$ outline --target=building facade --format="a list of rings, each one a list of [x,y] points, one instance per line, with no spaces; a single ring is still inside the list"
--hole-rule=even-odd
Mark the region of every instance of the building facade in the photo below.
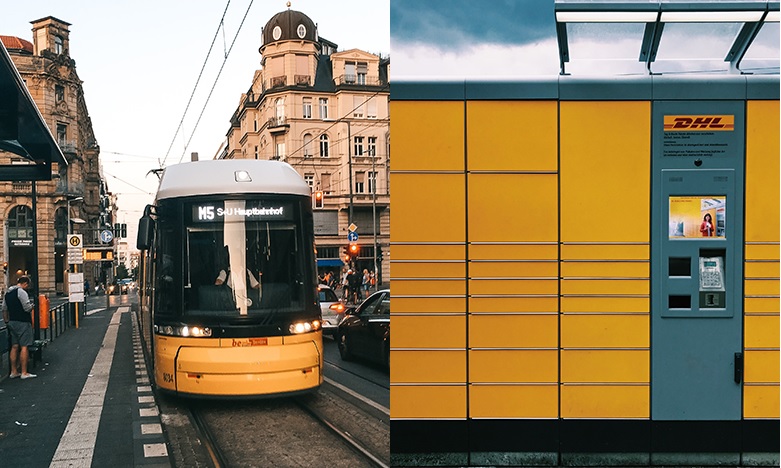
[[[346,266],[378,272],[378,279],[387,282],[389,270],[390,191],[388,182],[390,137],[389,130],[389,59],[357,49],[337,51],[337,45],[319,36],[316,24],[303,13],[288,9],[272,17],[262,31],[261,69],[256,71],[247,92],[242,94],[239,106],[233,114],[226,146],[219,159],[269,159],[287,162],[299,172],[315,193],[322,192],[324,202],[314,205],[315,229],[319,273],[339,272]],[[344,256],[351,225],[357,239],[358,253],[346,262]]]
[[[68,163],[67,167],[55,165],[51,181],[33,183],[26,181],[0,182],[0,212],[3,216],[0,251],[4,268],[0,275],[3,285],[13,284],[21,274],[33,276],[39,293],[50,295],[67,293],[67,276],[66,239],[68,233],[82,234],[85,246],[106,250],[105,257],[113,257],[113,244],[101,244],[97,236],[101,228],[112,224],[115,201],[102,175],[99,159],[100,150],[94,135],[81,81],[76,71],[75,61],[69,55],[69,23],[50,16],[32,22],[33,42],[10,36],[0,37],[37,107]],[[112,261],[86,261],[82,270],[87,281],[94,285],[111,277]],[[0,151],[2,164],[24,163],[23,159],[11,153]],[[37,229],[37,242],[33,243],[33,222]],[[35,196],[37,216],[33,219],[33,196]],[[33,249],[37,243],[37,266]]]

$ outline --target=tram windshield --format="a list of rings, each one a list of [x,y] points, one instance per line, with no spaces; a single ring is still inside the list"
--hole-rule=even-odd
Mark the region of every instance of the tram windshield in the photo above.
[[[183,257],[181,278],[184,294],[183,315],[229,318],[272,316],[275,311],[281,313],[299,311],[305,306],[304,287],[306,276],[302,229],[295,221],[294,203],[282,201],[271,202],[259,200],[226,200],[217,202],[193,203],[185,206],[184,215],[185,232],[184,245],[172,246],[173,254],[180,252]]]

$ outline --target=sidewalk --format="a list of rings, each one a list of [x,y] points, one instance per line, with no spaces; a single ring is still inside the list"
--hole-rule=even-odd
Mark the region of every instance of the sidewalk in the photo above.
[[[43,348],[42,361],[29,371],[38,377],[26,380],[6,378],[8,368],[3,369],[0,388],[0,464],[7,466],[42,467],[55,466],[101,466],[122,467],[145,466],[170,467],[158,410],[149,383],[129,301],[119,306],[119,298],[107,310],[105,301],[87,307],[88,315],[81,317],[78,328],[72,327]]]

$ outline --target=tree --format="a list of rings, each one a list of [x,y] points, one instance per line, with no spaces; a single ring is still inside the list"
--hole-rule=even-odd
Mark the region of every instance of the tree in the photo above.
[[[117,266],[116,273],[116,278],[118,279],[122,279],[130,277],[130,276],[129,272],[124,264],[120,264]]]

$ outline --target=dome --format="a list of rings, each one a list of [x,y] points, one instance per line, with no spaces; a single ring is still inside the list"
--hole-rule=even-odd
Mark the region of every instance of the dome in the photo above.
[[[17,37],[11,36],[0,36],[0,40],[9,52],[10,51],[25,52],[31,54],[34,52],[33,44],[23,39]]]
[[[263,46],[276,42],[292,40],[299,41],[303,40],[317,43],[318,40],[316,24],[306,15],[298,11],[288,9],[273,16],[266,24],[263,30]]]

